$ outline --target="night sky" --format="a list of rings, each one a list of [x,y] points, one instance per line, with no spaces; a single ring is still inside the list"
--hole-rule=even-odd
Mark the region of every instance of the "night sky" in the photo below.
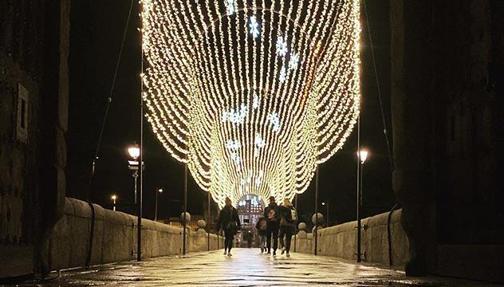
[[[115,66],[118,58],[123,32],[131,2],[123,0],[72,0],[70,71],[70,116],[68,140],[68,189],[67,196],[95,202],[107,208],[111,207],[110,195],[114,193],[118,194],[118,210],[130,212],[133,199],[133,179],[127,165],[126,145],[138,142],[140,122],[139,109],[140,36],[137,28],[139,24],[137,1],[135,1],[114,91],[104,131],[94,178],[90,187],[91,165],[111,88]],[[362,36],[362,81],[363,105],[361,141],[363,145],[370,149],[371,155],[364,169],[364,217],[389,210],[396,203],[391,187],[391,172],[378,101],[375,74],[373,68],[364,10],[362,16],[363,31]],[[144,217],[153,218],[155,189],[162,187],[165,191],[159,198],[159,218],[166,218],[180,214],[183,195],[184,169],[182,164],[171,158],[154,136],[145,121],[144,150],[144,161],[146,165],[144,176]],[[319,189],[321,201],[330,201],[331,221],[343,222],[355,219],[356,169],[356,133],[354,132],[345,145],[344,149],[320,166]],[[390,122],[390,62],[388,1],[368,1],[368,11],[387,123]],[[202,214],[206,194],[189,178],[188,209],[191,214]],[[310,186],[299,198],[300,215],[307,215],[314,211],[315,179]],[[325,212],[325,207],[320,207],[321,211]]]

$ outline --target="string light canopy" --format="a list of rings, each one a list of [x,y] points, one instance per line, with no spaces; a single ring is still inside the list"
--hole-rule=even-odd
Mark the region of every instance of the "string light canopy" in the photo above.
[[[305,192],[318,165],[326,161],[341,148],[355,125],[359,112],[360,93],[359,58],[360,13],[359,0],[142,0],[142,47],[148,64],[142,75],[145,90],[142,96],[147,108],[146,117],[158,139],[169,153],[177,160],[186,164],[199,186],[210,193],[221,208],[227,195],[236,203],[246,194],[255,194],[265,199],[272,195],[279,201],[286,197],[292,199],[296,193]]]

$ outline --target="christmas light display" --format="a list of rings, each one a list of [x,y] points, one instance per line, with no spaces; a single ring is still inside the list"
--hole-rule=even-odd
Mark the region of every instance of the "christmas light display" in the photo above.
[[[255,194],[265,200],[272,194],[279,201],[305,191],[313,177],[317,165],[324,162],[340,149],[351,132],[359,113],[360,92],[359,61],[360,11],[359,0],[142,0],[142,46],[147,64],[142,77],[145,91],[142,96],[147,108],[146,117],[158,139],[169,153],[177,160],[187,164],[192,175],[201,188],[211,193],[214,200],[223,206],[225,197],[229,196],[235,203],[246,194]]]

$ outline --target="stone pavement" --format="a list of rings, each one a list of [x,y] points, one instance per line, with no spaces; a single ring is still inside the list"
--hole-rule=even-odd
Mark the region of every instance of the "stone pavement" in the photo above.
[[[499,286],[490,284],[442,278],[413,278],[407,277],[401,272],[369,266],[355,264],[334,258],[295,253],[289,258],[279,255],[275,258],[265,255],[260,255],[259,249],[234,249],[232,257],[223,256],[222,251],[216,251],[192,254],[184,258],[176,257],[166,257],[150,259],[140,262],[127,262],[104,265],[86,270],[76,270],[62,272],[59,278],[43,283],[38,282],[35,286],[187,286],[321,286],[325,285],[348,286],[451,286],[455,287],[472,286]],[[30,282],[20,286],[34,286]]]

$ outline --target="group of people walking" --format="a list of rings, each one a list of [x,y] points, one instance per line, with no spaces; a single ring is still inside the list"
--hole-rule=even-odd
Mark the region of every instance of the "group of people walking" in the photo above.
[[[269,199],[269,205],[264,210],[263,217],[259,219],[256,228],[260,237],[260,243],[261,253],[271,254],[271,250],[273,249],[273,256],[275,256],[279,243],[283,254],[285,253],[288,258],[290,255],[291,240],[294,233],[297,220],[297,212],[291,203],[289,199],[285,198],[282,205],[277,205],[275,199],[272,195]]]
[[[264,210],[263,217],[259,218],[256,227],[260,240],[260,244],[261,254],[271,254],[272,250],[275,257],[280,242],[281,254],[285,253],[287,257],[290,257],[291,240],[295,230],[297,219],[297,212],[288,198],[285,198],[282,205],[277,205],[274,197],[270,195],[269,204]],[[236,208],[233,207],[230,199],[226,198],[226,205],[221,211],[218,218],[217,225],[218,230],[223,230],[225,237],[225,248],[224,255],[231,256],[231,250],[233,245],[234,237],[237,232],[241,227],[241,225]]]

